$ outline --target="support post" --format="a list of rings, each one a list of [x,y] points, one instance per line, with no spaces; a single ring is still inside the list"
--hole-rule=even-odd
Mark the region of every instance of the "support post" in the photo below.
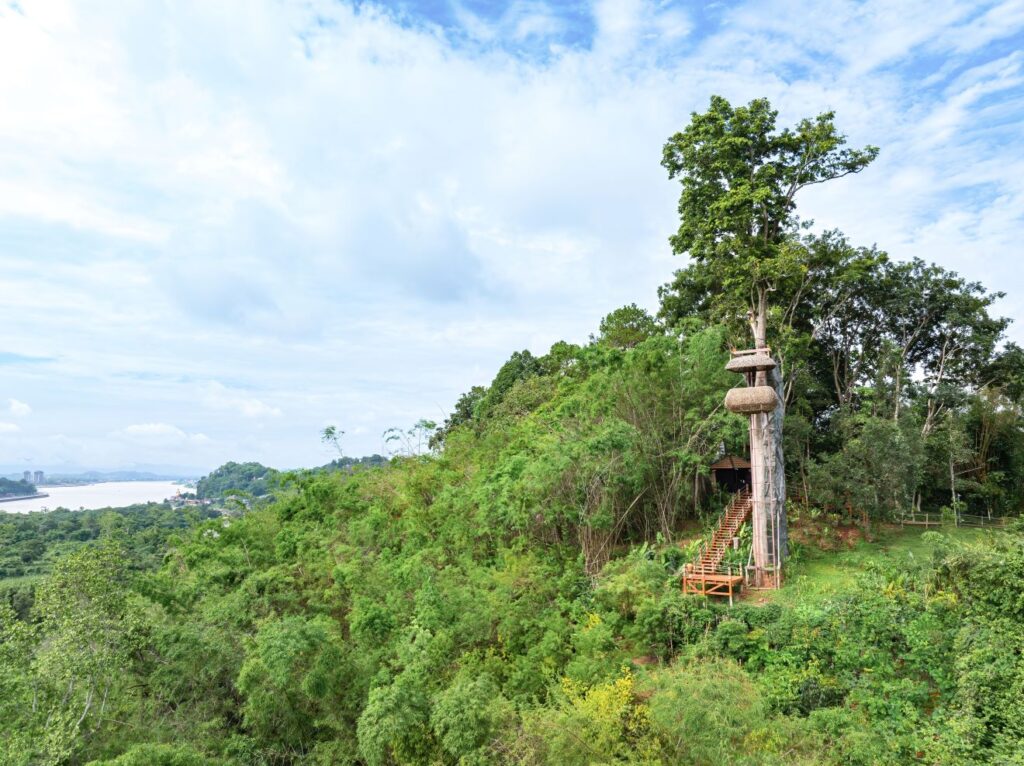
[[[752,514],[751,518],[752,534],[752,546],[754,565],[754,587],[764,587],[764,573],[769,557],[767,546],[767,523],[765,502],[766,492],[764,469],[765,463],[763,448],[761,414],[752,414],[750,420],[751,490]]]

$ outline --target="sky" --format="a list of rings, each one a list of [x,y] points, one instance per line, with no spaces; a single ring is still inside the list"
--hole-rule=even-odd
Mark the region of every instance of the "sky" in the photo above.
[[[817,229],[841,228],[855,245],[877,245],[896,259],[922,257],[1006,293],[998,312],[1020,318],[1024,298],[1024,2],[798,2],[787,0],[712,3],[627,0],[564,2],[237,0],[122,3],[0,0],[0,470],[167,468],[201,474],[228,460],[257,460],[281,469],[322,464],[333,456],[318,435],[327,424],[339,426],[346,455],[381,453],[384,429],[444,418],[461,392],[488,382],[513,350],[543,353],[558,339],[584,343],[606,313],[629,302],[656,309],[658,289],[684,261],[670,252],[679,189],[660,165],[662,145],[717,93],[738,104],[763,95],[778,109],[780,126],[830,109],[853,146],[878,145],[880,158],[863,173],[805,191],[797,205]],[[1024,342],[1024,322],[1016,322],[1009,337]]]

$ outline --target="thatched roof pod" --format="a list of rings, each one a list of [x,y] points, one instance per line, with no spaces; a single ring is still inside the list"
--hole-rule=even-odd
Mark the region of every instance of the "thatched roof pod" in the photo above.
[[[751,464],[749,460],[741,457],[730,455],[721,458],[708,467],[712,470],[716,470],[721,469],[726,470],[747,469],[751,468]]]
[[[750,354],[743,354],[735,356],[728,361],[725,368],[726,370],[739,373],[746,373],[774,369],[777,363],[768,355],[762,352],[757,352]]]
[[[725,399],[725,406],[729,411],[739,414],[752,414],[773,412],[777,405],[778,399],[774,389],[769,386],[752,386],[754,387],[736,388],[730,389],[727,393]]]

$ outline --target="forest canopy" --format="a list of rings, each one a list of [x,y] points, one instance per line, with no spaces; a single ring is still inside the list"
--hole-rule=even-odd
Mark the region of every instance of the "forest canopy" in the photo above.
[[[239,492],[256,497],[268,495],[277,483],[279,472],[256,462],[248,462],[244,463],[228,462],[197,481],[196,494],[200,499],[221,499],[230,494]]]

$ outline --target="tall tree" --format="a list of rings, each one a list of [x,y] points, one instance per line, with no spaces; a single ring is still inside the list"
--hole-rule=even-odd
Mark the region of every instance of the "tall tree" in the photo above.
[[[832,111],[801,120],[794,128],[776,129],[777,113],[767,99],[755,99],[745,106],[733,107],[724,97],[712,96],[709,109],[703,114],[694,113],[687,128],[671,137],[664,146],[662,165],[683,185],[679,202],[680,226],[670,240],[675,253],[688,255],[719,288],[717,299],[728,313],[744,313],[755,348],[767,347],[770,297],[778,282],[791,276],[800,266],[790,246],[798,226],[795,197],[804,188],[859,172],[877,156],[878,148],[851,149],[836,128]],[[751,439],[767,440],[765,471],[773,480],[754,483],[761,488],[754,502],[773,516],[780,534],[774,543],[778,557],[784,556],[786,536],[784,512],[785,490],[782,430],[784,411],[783,372],[777,369],[771,372],[771,384],[777,389],[779,404],[764,426],[764,433],[751,433]]]
[[[894,374],[894,417],[898,417],[902,393],[912,372],[919,373],[925,408],[922,432],[926,436],[930,433],[943,409],[942,390],[951,385],[958,387],[977,386],[985,382],[979,377],[992,358],[995,347],[1008,324],[1008,320],[989,316],[989,308],[1003,293],[990,293],[979,283],[966,281],[954,272],[916,259],[905,263],[890,264],[882,271],[879,294],[883,300],[880,307],[881,328],[886,340],[897,352],[897,362]]]
[[[599,328],[600,332],[597,337],[591,336],[591,339],[616,348],[633,348],[649,337],[658,333],[660,329],[655,319],[635,304],[630,304],[612,312],[602,319]]]

